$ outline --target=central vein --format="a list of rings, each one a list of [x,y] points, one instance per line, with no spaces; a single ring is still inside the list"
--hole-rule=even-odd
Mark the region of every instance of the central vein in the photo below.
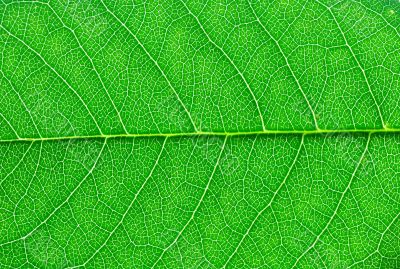
[[[275,130],[253,131],[239,132],[241,131],[233,132],[193,132],[171,133],[156,133],[116,134],[102,134],[74,136],[44,137],[38,138],[32,137],[4,139],[0,139],[0,143],[10,142],[31,141],[55,141],[60,140],[83,139],[101,139],[124,138],[149,137],[187,137],[210,136],[219,136],[223,137],[228,136],[241,136],[264,135],[307,135],[330,134],[354,134],[358,133],[361,134],[384,133],[400,133],[400,128],[385,128],[383,129],[329,129],[307,130]]]

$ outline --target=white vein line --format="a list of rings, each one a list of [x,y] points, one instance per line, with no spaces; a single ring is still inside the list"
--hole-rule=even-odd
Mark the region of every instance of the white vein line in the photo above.
[[[0,28],[4,30],[7,34],[14,38],[24,45],[31,51],[39,57],[43,62],[43,63],[51,69],[67,86],[78,98],[85,108],[94,122],[100,134],[104,134],[103,133],[96,120],[86,104],[79,94],[76,91],[56,70],[35,50],[24,41],[9,31],[2,25],[0,23]]]
[[[348,268],[351,268],[358,264],[365,262],[368,259],[373,255],[377,253],[379,253],[382,257],[382,255],[380,252],[380,247],[382,242],[385,235],[390,229],[391,227],[399,217],[400,215],[400,211],[392,220],[383,232],[382,233],[379,242],[378,242],[376,250],[371,253],[363,259],[356,262],[349,266]]]
[[[248,174],[251,169],[249,167],[250,159],[254,150],[256,142],[259,136],[260,135],[256,135],[253,141],[251,148],[247,157],[246,164],[246,171],[243,177],[242,182],[242,199],[245,200],[245,179],[246,179]]]
[[[378,244],[377,249],[376,251],[379,252],[380,246],[386,233],[389,231],[391,227],[399,217],[400,215],[400,211],[392,220],[387,227],[383,232],[381,236]]]
[[[395,31],[398,36],[400,36],[400,34],[397,28],[387,21],[385,17],[380,13],[366,6],[361,2],[353,0],[349,0],[352,2],[361,6],[367,10],[373,13],[378,16],[391,28]],[[344,1],[340,1],[332,6],[332,7],[338,5],[338,4],[343,2]]]
[[[213,41],[205,30],[203,26],[196,15],[190,10],[184,1],[180,0],[180,1],[184,6],[190,15],[194,18],[204,34],[207,38],[209,42],[219,50],[222,52],[225,57],[230,63],[234,68],[241,78],[245,84],[247,89],[248,89],[256,106],[259,116],[261,122],[262,128],[265,132],[266,129],[262,113],[256,97],[249,84],[243,74],[238,68],[234,62],[233,61],[220,46]]]
[[[251,10],[257,21],[262,28],[276,45],[285,61],[286,65],[287,66],[299,89],[302,95],[306,102],[308,107],[312,114],[315,127],[318,131],[319,128],[315,113],[308,98],[305,93],[299,81],[289,63],[288,59],[279,44],[278,40],[273,37],[272,35],[264,25],[256,13],[251,3],[247,0]]]
[[[332,8],[322,3],[318,0],[315,1],[327,9],[334,21],[342,36],[346,46],[349,50],[351,54],[357,65],[361,71],[364,79],[367,85],[368,90],[373,100],[378,112],[382,126],[382,128],[386,129],[386,125],[380,108],[374,94],[373,93],[371,86],[365,72],[365,70],[361,65],[361,64],[350,45],[341,27],[332,11]]]
[[[37,1],[33,3],[39,3],[45,5],[51,10],[61,23],[64,27],[72,33],[80,48],[90,62],[92,67],[102,86],[116,113],[123,128],[125,133],[129,133],[128,132],[124,123],[122,119],[119,111],[116,106],[107,89],[101,77],[94,64],[93,60],[88,54],[84,47],[82,45],[75,32],[75,30],[69,27],[65,24],[61,18],[52,7],[51,5],[50,7],[50,2],[48,3],[43,3],[39,1]]]
[[[170,88],[171,88],[177,99],[180,104],[185,111],[191,122],[195,131],[197,132],[199,131],[189,111],[181,99],[176,90],[172,85],[170,81],[158,63],[151,55],[140,40],[138,38],[126,25],[126,24],[119,19],[104,3],[103,0],[100,0],[101,3],[109,14],[116,20],[120,23],[123,28],[131,35],[143,50],[148,57],[154,64],[161,73]]]
[[[21,163],[22,163],[26,156],[32,146],[34,142],[34,141],[31,142],[27,150],[25,151],[23,155],[13,169],[0,181],[0,185],[11,175],[12,175],[14,171],[18,168]]]
[[[38,267],[29,261],[27,250],[26,240],[23,241],[24,247],[24,252],[26,260],[26,262],[20,267],[22,268],[26,268],[25,264],[26,264],[30,267],[27,268],[35,268],[39,269],[39,267]]]
[[[18,225],[16,219],[16,211],[21,201],[27,196],[32,184],[32,183],[36,176],[39,168],[42,157],[43,142],[41,142],[40,145],[39,154],[36,166],[32,176],[26,189],[24,193],[20,198],[16,204],[15,203],[13,215],[15,224]]]
[[[358,169],[368,150],[368,148],[371,138],[371,134],[369,134],[368,137],[365,148],[361,156],[358,161],[349,181],[349,182],[342,194],[340,198],[332,215],[329,220],[325,226],[317,236],[311,245],[297,258],[295,262],[291,268],[294,268],[303,257],[312,249],[313,249],[320,239],[320,238],[325,232],[328,228],[337,214],[340,206],[346,194],[349,190],[350,188],[356,173]]]
[[[49,137],[36,138],[34,137],[22,137],[19,139],[0,139],[0,143],[14,143],[38,141],[53,141],[70,140],[101,139],[132,138],[143,137],[141,138],[160,137],[190,137],[213,136],[225,137],[226,136],[248,136],[263,135],[267,136],[274,135],[311,135],[334,134],[368,134],[372,133],[377,134],[379,133],[384,134],[391,134],[396,135],[400,134],[400,128],[387,128],[385,129],[335,129],[303,130],[275,130],[257,131],[235,132],[192,132],[170,133],[138,133],[124,134],[82,135],[69,136]]]
[[[11,88],[17,96],[20,101],[31,119],[34,126],[40,138],[41,137],[42,137],[40,132],[34,120],[30,111],[19,93],[15,88],[13,84],[10,79],[7,78],[4,72],[0,69],[0,72],[4,79],[8,82],[11,87]]]
[[[19,238],[6,242],[0,243],[0,247],[14,243],[21,240],[24,240],[30,236],[39,228],[49,220],[59,209],[69,201],[74,194],[81,186],[85,181],[88,176],[91,175],[97,164],[100,157],[101,156],[107,142],[107,139],[105,139],[101,149],[93,164],[91,168],[88,172],[63,202],[52,211],[45,219],[29,232],[25,235]]]
[[[229,257],[222,267],[220,268],[226,268],[226,267],[231,260],[238,251],[244,241],[251,231],[253,227],[259,218],[265,211],[266,210],[271,207],[272,204],[280,191],[285,184],[299,158],[301,151],[302,148],[304,144],[304,139],[305,135],[302,135],[300,144],[298,148],[297,152],[284,178],[279,186],[274,193],[268,204],[261,210],[258,213],[251,223],[239,242],[234,251]]]
[[[225,137],[223,144],[215,165],[204,190],[202,195],[200,199],[192,213],[191,217],[189,219],[180,231],[176,237],[171,244],[168,245],[163,251],[159,257],[151,267],[152,268],[154,268],[162,258],[164,255],[178,240],[187,227],[191,222],[194,219],[195,215],[203,201],[205,196],[209,189],[210,184],[219,164],[222,155],[225,147],[226,146],[227,138],[229,137]]]
[[[92,256],[88,258],[85,262],[80,265],[69,267],[67,268],[76,268],[86,266],[86,264],[96,256],[107,243],[112,236],[118,228],[123,222],[126,216],[134,204],[137,199],[137,198],[146,185],[149,179],[152,177],[153,173],[159,162],[165,147],[168,137],[166,137],[161,147],[161,149],[150,172],[135,195],[125,212],[123,214],[120,220],[114,228],[109,234],[109,235],[100,247],[94,252]]]
[[[0,115],[2,119],[3,117],[3,119],[11,129],[14,133],[16,135],[17,139],[20,139],[21,138],[18,133],[7,119],[0,111]]]

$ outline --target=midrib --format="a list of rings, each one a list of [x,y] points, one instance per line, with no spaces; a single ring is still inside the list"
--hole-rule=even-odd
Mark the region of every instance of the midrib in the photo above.
[[[264,135],[307,135],[330,134],[354,134],[358,133],[362,134],[383,133],[400,133],[400,128],[383,128],[381,129],[329,129],[307,130],[267,130],[263,131],[233,132],[193,132],[171,133],[151,133],[147,134],[143,133],[131,134],[113,134],[72,136],[46,137],[25,137],[10,139],[0,139],[0,143],[17,142],[32,141],[30,142],[41,141],[56,141],[60,140],[87,139],[101,139],[124,138],[156,137],[187,137],[210,136],[241,136]]]

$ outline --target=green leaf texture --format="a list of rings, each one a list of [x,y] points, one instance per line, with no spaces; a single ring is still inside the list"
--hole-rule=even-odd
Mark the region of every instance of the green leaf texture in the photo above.
[[[400,2],[396,0],[208,0],[162,0],[148,1],[126,0],[0,0],[0,268],[371,268],[400,268]]]

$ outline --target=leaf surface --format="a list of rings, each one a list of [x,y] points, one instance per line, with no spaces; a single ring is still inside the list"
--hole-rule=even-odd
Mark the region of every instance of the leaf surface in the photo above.
[[[377,268],[396,268],[400,266],[400,53],[400,5],[398,1],[326,1],[322,0],[280,1],[142,1],[120,0],[40,1],[2,0],[0,7],[0,267],[9,268]]]

